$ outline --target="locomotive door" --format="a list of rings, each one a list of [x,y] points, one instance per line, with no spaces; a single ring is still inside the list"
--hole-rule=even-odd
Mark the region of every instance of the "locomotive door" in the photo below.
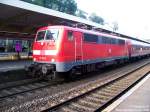
[[[75,61],[80,61],[81,60],[82,62],[82,55],[83,57],[82,53],[83,55],[82,50],[82,33],[80,32],[74,32],[75,42]]]

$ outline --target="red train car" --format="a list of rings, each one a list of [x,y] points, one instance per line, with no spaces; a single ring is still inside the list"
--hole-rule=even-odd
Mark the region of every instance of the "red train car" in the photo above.
[[[134,58],[139,58],[147,55],[150,54],[150,44],[149,43],[141,42],[143,41],[130,40],[131,44],[131,57]]]
[[[142,42],[138,42],[137,40],[133,40],[112,35],[104,33],[97,32],[95,31],[76,28],[69,27],[65,26],[47,26],[49,27],[44,27],[38,30],[33,47],[33,59],[35,63],[31,66],[30,65],[29,69],[33,74],[46,75],[50,75],[53,71],[54,73],[59,72],[59,73],[63,72],[67,72],[69,71],[77,73],[83,72],[87,72],[95,70],[100,68],[108,64],[126,61],[127,60],[133,57],[149,55],[150,53],[150,44]],[[138,48],[140,47],[140,51],[134,49],[138,46]],[[52,77],[54,76],[53,74]]]

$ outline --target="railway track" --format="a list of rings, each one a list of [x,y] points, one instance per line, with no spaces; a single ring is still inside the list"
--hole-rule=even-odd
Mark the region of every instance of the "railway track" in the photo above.
[[[41,80],[42,79],[36,78],[32,78],[34,79],[28,79],[16,81],[11,82],[3,83],[0,84],[0,91],[4,89],[6,89],[19,86],[31,83],[37,82]]]
[[[0,100],[4,100],[10,97],[16,97],[14,96],[19,95],[29,92],[40,89],[46,87],[57,84],[59,83],[57,79],[57,81],[53,81],[49,82],[50,81],[44,81],[44,80],[40,78],[35,78],[37,79],[30,79],[19,81],[11,82],[3,84],[0,85]]]
[[[118,96],[119,93],[116,93],[117,91],[117,86],[114,86],[114,91],[116,92],[113,92],[113,88],[111,91],[112,86],[107,86],[111,82],[115,82],[126,76],[139,70],[143,67],[149,66],[148,67],[146,71],[146,68],[144,72],[148,73],[147,72],[150,68],[149,64],[150,60],[146,59],[147,60],[140,61],[135,64],[128,65],[128,66],[117,69],[104,74],[104,73],[100,75],[104,76],[99,79],[96,78],[96,79],[88,81],[88,82],[76,85],[73,85],[73,83],[83,82],[83,80],[79,81],[72,82],[55,85],[54,83],[53,87],[51,84],[47,86],[42,86],[38,88],[38,87],[34,89],[29,87],[30,89],[26,91],[19,92],[16,94],[12,95],[12,94],[5,96],[2,98],[0,98],[0,111],[6,111],[4,112],[13,111],[30,111],[34,112],[43,111],[68,111],[66,110],[75,111],[79,111],[75,109],[81,109],[85,106],[86,107],[87,103],[83,99],[83,101],[79,99],[89,97],[88,98],[87,102],[89,102],[89,104],[87,105],[93,104],[94,106],[98,105],[96,103],[94,104],[93,102],[96,102],[93,100],[100,101],[101,101],[101,103],[99,102],[99,106],[102,106],[94,109],[104,108],[105,107],[100,105],[103,101],[103,103],[106,107],[107,102],[108,101],[114,99],[114,95]],[[104,95],[101,97],[105,99],[100,100],[99,100],[93,97],[92,98],[85,95],[87,95],[93,93],[99,89],[96,88],[99,88],[103,90],[101,94]],[[145,76],[143,74],[139,74],[139,76],[135,76],[139,79]],[[78,107],[72,108],[72,104],[77,104],[79,106],[80,104],[80,108]],[[106,98],[106,96],[109,97],[106,95],[111,95],[112,97]],[[91,111],[93,111],[88,108],[94,108],[89,106],[87,108]],[[108,88],[111,90],[104,89],[104,87]],[[58,91],[55,89],[57,89],[62,90],[57,92]],[[81,103],[85,103],[86,105],[81,105],[83,104]],[[27,84],[23,86],[27,87]],[[69,85],[71,87],[65,87]],[[39,94],[35,93],[39,91]],[[50,91],[55,91],[56,90],[56,92],[52,92]],[[126,83],[123,83],[122,85],[126,84]],[[122,93],[119,90],[118,91],[118,92]],[[96,95],[98,93],[95,93],[95,97]],[[128,82],[127,82],[128,85],[130,83]],[[23,99],[27,99],[26,101]],[[89,101],[93,101],[91,104],[91,102]],[[106,101],[105,98],[108,100]],[[134,82],[136,82],[135,79]],[[61,86],[62,84],[63,88]],[[42,89],[45,88],[45,90]],[[121,85],[121,84],[117,84],[120,85]],[[49,93],[44,93],[47,92]],[[84,110],[87,111],[89,110]]]
[[[150,71],[150,65],[149,63],[128,72],[123,75],[122,76],[110,81],[100,86],[94,87],[90,90],[85,91],[84,88],[82,94],[72,96],[72,99],[70,96],[70,99],[63,99],[62,102],[56,105],[53,105],[52,107],[45,110],[44,111],[68,112],[87,112],[102,111],[105,107],[111,103],[117,98],[122,95],[122,94],[128,90],[133,86],[139,81],[145,77]]]

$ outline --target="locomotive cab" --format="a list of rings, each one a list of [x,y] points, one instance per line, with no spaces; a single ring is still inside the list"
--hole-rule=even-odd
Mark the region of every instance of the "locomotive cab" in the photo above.
[[[46,62],[48,63],[53,62],[51,63],[55,62],[55,58],[56,58],[58,52],[57,45],[58,38],[59,34],[59,29],[50,28],[52,29],[47,29],[43,30],[43,29],[38,31],[36,36],[35,41],[33,45],[33,61],[36,62],[42,62],[40,63]]]
[[[34,62],[28,69],[29,72],[30,70],[31,75],[37,77],[45,76],[55,71],[56,67],[57,53],[58,55],[59,51],[58,44],[61,30],[58,28],[49,27],[46,27],[39,29],[37,32],[33,46],[33,62]]]

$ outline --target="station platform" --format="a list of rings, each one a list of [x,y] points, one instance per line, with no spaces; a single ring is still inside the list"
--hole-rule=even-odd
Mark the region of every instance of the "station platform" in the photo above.
[[[15,70],[25,69],[24,68],[26,65],[30,65],[32,62],[31,58],[30,60],[25,59],[27,60],[20,60],[6,61],[0,61],[0,72],[5,72]]]
[[[105,112],[150,112],[150,74],[148,75],[140,82],[130,90],[124,95],[117,100],[109,106],[104,110],[102,111]]]

